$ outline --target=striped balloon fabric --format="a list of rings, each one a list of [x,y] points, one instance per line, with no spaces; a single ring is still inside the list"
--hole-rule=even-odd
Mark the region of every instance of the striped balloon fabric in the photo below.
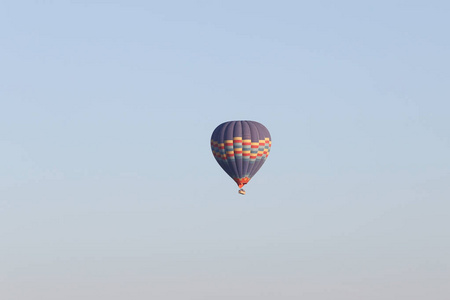
[[[271,146],[271,140],[270,133],[264,125],[254,121],[230,121],[220,124],[214,131],[211,138],[211,144],[212,152],[216,160],[226,173],[237,183],[240,189],[247,184],[264,163],[269,154]]]

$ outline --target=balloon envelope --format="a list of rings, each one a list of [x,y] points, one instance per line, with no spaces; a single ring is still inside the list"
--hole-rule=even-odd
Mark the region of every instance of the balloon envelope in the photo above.
[[[271,146],[271,137],[269,132],[265,126],[257,122],[244,120],[246,121],[231,121],[220,124],[213,132],[211,138],[211,146],[212,152],[216,160],[225,172],[237,183],[240,188],[249,182],[250,180],[263,165],[269,154]]]

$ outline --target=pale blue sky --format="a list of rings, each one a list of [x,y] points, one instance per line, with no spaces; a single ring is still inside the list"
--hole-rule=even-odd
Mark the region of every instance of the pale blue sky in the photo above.
[[[450,298],[450,91],[450,3],[444,1],[48,1],[0,1],[0,299],[10,300],[38,300],[245,299],[372,300],[425,299],[442,300]],[[271,132],[273,144],[269,159],[247,187],[247,196],[238,196],[236,184],[217,165],[209,149],[209,137],[216,126],[226,120],[250,119],[263,123]]]

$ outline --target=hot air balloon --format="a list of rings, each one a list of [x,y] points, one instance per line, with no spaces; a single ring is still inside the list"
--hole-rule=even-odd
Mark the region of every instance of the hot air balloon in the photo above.
[[[244,120],[242,121],[231,121],[220,124],[213,132],[211,138],[211,147],[213,155],[218,163],[222,168],[237,184],[240,189],[239,193],[245,196],[245,191],[241,188],[248,183],[265,162],[269,154],[271,146],[271,139],[270,134],[266,127],[258,122]]]

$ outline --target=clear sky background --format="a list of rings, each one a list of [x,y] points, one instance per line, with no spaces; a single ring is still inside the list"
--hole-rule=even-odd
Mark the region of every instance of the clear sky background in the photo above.
[[[450,5],[448,1],[205,1],[41,1],[0,1],[0,298],[7,300],[85,300],[270,299],[347,300],[450,299],[450,55]],[[210,136],[215,127],[226,120],[251,119],[263,123],[272,134],[272,151],[266,163],[246,188],[247,196],[238,196],[236,184],[221,170],[210,152]]]

